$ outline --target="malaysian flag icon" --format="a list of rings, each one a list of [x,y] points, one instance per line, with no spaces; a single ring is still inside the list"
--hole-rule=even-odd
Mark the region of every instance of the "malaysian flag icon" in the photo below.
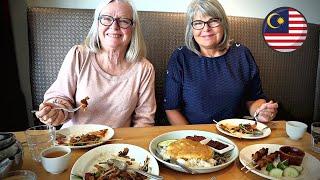
[[[268,14],[264,21],[263,26],[263,33],[265,41],[271,48],[277,51],[282,52],[290,52],[294,51],[300,47],[301,47],[307,35],[307,23],[304,17],[300,12],[293,8],[287,7],[282,7],[274,10]]]

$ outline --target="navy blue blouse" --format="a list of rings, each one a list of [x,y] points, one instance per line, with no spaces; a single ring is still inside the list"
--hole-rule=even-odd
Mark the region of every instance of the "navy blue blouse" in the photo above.
[[[223,119],[232,118],[239,116],[243,110],[246,101],[256,100],[261,98],[265,99],[259,75],[259,70],[249,49],[241,44],[233,44],[224,55],[218,57],[208,58],[210,57],[199,56],[185,47],[178,48],[173,53],[168,63],[165,90],[164,108],[167,110],[176,109],[180,109],[191,125],[192,124],[212,123],[213,118],[218,121]]]

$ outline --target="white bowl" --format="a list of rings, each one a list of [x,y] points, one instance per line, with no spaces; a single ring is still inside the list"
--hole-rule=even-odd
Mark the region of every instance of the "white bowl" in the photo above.
[[[164,141],[164,140],[175,139],[181,139],[186,137],[187,136],[193,136],[195,135],[199,136],[203,136],[207,138],[211,138],[213,140],[217,140],[231,144],[235,147],[230,151],[231,155],[228,162],[215,166],[208,168],[203,168],[201,167],[197,168],[192,168],[199,173],[208,173],[220,170],[227,167],[229,165],[238,157],[239,153],[239,151],[235,143],[234,143],[230,140],[229,139],[217,134],[205,131],[191,130],[181,130],[177,131],[174,131],[163,134],[158,136],[151,141],[149,145],[149,150],[151,153],[155,158],[166,166],[177,171],[183,172],[187,172],[179,166],[175,164],[165,161],[160,157],[158,157],[156,152],[158,143]]]
[[[45,170],[53,174],[58,174],[62,172],[67,169],[68,165],[71,155],[71,148],[66,146],[52,146],[54,147],[50,147],[42,151],[40,155],[41,157],[41,162]],[[63,154],[59,156],[55,157],[49,157],[47,155],[53,152],[63,152]]]
[[[298,140],[303,137],[303,136],[306,131],[308,126],[304,123],[297,121],[287,121],[286,124],[286,132],[289,137],[293,140]]]

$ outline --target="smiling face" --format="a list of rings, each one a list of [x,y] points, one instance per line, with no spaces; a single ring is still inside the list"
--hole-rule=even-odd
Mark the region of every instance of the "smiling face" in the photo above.
[[[200,48],[200,52],[207,51],[205,50],[212,49],[216,49],[219,44],[222,40],[224,35],[224,31],[222,26],[220,25],[216,27],[212,28],[207,25],[209,24],[205,24],[204,28],[199,30],[193,29],[192,30],[193,35],[195,40],[198,44]],[[193,21],[198,20],[200,20],[206,22],[210,19],[214,18],[213,17],[205,15],[203,15],[199,13],[198,13],[194,16]]]
[[[132,31],[133,27],[131,26],[125,29],[119,27],[118,23],[115,20],[110,26],[106,26],[102,25],[99,21],[98,29],[99,33],[99,37],[102,49],[113,49],[122,48],[127,49],[129,43],[130,43],[132,35]],[[129,4],[115,1],[110,3],[105,7],[101,11],[100,15],[106,15],[111,16],[114,18],[125,18],[132,19],[132,9]]]

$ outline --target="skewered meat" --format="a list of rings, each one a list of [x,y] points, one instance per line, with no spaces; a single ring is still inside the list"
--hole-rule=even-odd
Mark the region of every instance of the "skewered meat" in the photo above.
[[[268,153],[268,148],[261,148],[261,149],[253,154],[252,155],[252,160],[255,162],[259,161],[262,157],[267,155]]]
[[[279,153],[279,151],[276,151],[268,155],[264,156],[259,160],[257,162],[256,169],[260,170],[269,163],[271,163],[278,157]]]

